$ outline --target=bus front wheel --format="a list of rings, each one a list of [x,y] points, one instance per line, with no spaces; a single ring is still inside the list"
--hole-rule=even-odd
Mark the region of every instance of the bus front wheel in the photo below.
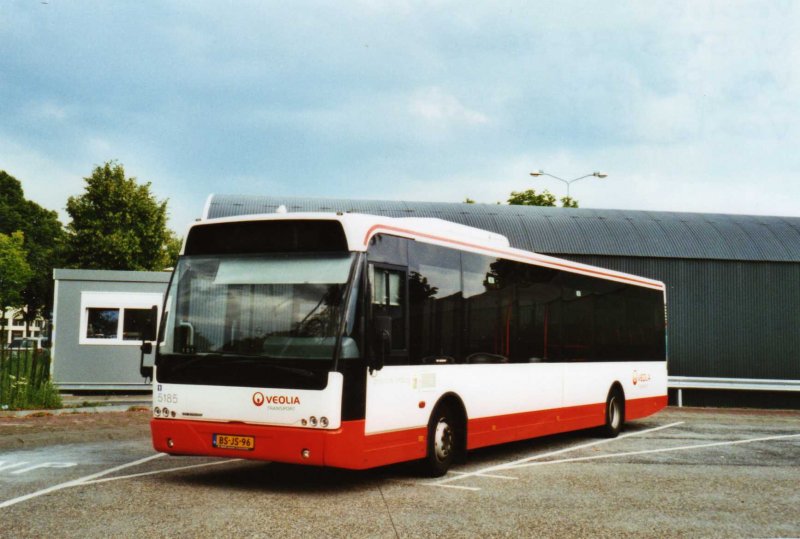
[[[602,428],[602,432],[605,437],[613,438],[618,436],[622,428],[624,421],[624,397],[621,390],[613,386],[608,395],[605,407],[605,423]]]
[[[426,475],[433,477],[439,477],[445,474],[453,462],[456,454],[459,437],[457,430],[458,425],[451,407],[445,404],[436,407],[431,417],[428,425],[427,448],[427,453],[423,462]]]

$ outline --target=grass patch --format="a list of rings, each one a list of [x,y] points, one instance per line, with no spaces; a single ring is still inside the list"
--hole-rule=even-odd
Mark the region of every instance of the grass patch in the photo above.
[[[147,406],[131,406],[126,410],[129,412],[139,412],[148,411],[151,409]]]

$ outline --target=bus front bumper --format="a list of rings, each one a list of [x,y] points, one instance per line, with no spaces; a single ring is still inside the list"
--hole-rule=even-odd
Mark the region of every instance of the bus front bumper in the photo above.
[[[329,466],[352,469],[362,469],[425,457],[425,428],[365,437],[364,420],[344,421],[339,429],[319,429],[186,420],[164,419],[155,418],[150,421],[154,450],[174,455],[191,455],[249,459],[320,466]],[[225,449],[213,446],[214,435],[249,437],[253,439],[253,447],[248,449]]]

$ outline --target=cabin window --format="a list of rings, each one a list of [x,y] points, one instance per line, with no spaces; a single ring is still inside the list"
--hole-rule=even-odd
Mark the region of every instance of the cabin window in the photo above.
[[[88,345],[96,344],[105,345],[136,345],[141,343],[142,337],[148,329],[154,330],[158,321],[152,320],[151,307],[155,304],[160,310],[163,299],[161,293],[104,292],[84,291],[81,295],[81,306],[79,336],[79,344]]]

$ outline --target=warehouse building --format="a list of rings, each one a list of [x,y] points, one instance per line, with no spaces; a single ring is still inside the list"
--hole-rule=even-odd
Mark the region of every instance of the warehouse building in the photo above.
[[[435,217],[500,233],[515,247],[653,278],[665,282],[668,288],[668,350],[672,403],[800,408],[800,218],[668,212],[551,208],[501,205],[214,195],[207,202],[203,217],[212,218],[275,212],[282,205],[290,212],[313,211],[366,213],[396,217]]]

